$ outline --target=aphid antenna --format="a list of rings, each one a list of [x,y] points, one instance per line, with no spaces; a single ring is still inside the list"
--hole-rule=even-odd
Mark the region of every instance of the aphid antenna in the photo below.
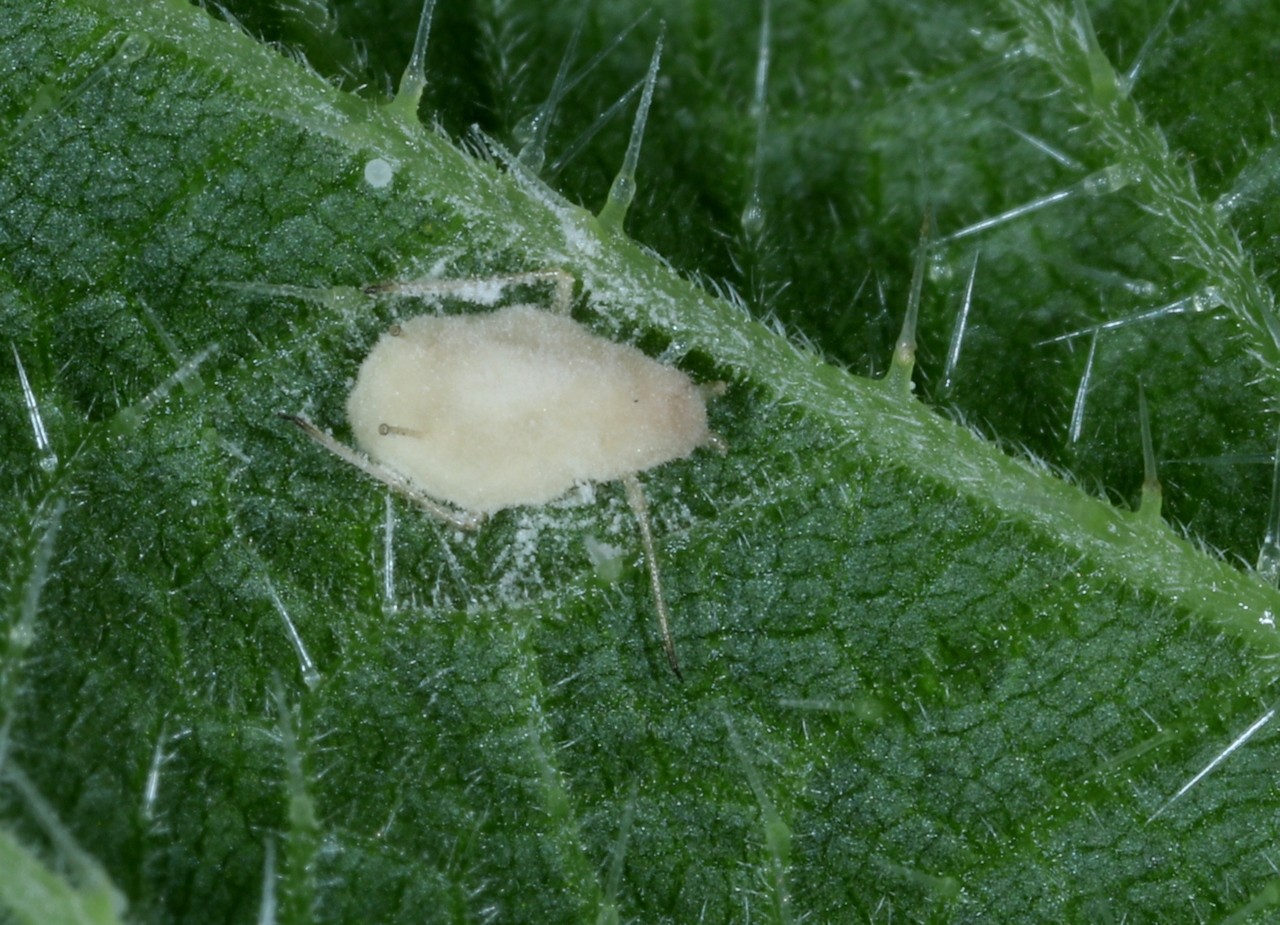
[[[278,417],[294,424],[315,442],[334,455],[404,496],[422,509],[455,528],[469,532],[477,530],[485,519],[483,515],[459,511],[439,503],[420,492],[411,482],[390,469],[376,464],[363,455],[346,446],[318,428],[303,416],[279,412]]]

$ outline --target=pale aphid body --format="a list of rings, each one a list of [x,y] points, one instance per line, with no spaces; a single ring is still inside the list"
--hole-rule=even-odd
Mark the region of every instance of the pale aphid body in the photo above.
[[[654,360],[635,348],[598,337],[570,318],[525,304],[465,315],[422,315],[397,324],[382,336],[365,359],[347,403],[348,419],[358,446],[374,460],[401,473],[427,495],[479,514],[514,506],[544,504],[563,495],[577,482],[618,480],[689,454],[712,440],[702,391],[682,372]]]
[[[391,326],[364,359],[346,406],[350,425],[361,453],[351,449],[300,416],[283,414],[328,451],[413,500],[422,509],[462,530],[475,530],[486,515],[508,507],[545,504],[565,494],[577,483],[621,480],[638,524],[665,653],[675,675],[682,677],[671,634],[646,497],[637,475],[644,470],[687,456],[704,444],[723,450],[723,443],[709,430],[703,390],[679,370],[657,362],[635,348],[600,338],[567,316],[573,277],[556,269],[487,280],[498,285],[552,282],[560,314],[525,305],[459,316],[422,315]],[[368,286],[367,292],[430,296],[467,291],[485,280],[457,281],[421,280]]]

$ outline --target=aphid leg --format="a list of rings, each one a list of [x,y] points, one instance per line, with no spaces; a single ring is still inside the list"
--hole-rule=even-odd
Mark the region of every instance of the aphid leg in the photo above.
[[[670,632],[667,608],[662,588],[647,501],[642,485],[635,475],[623,476],[628,501],[638,521],[644,553],[649,573],[651,586],[666,655],[671,668],[678,679],[683,680],[672,637]]]
[[[404,496],[428,513],[458,529],[469,531],[477,530],[483,521],[483,516],[450,508],[425,495],[401,475],[374,462],[320,430],[303,416],[282,413],[278,416],[294,424],[315,442],[336,456]]]
[[[571,305],[575,276],[559,268],[547,270],[458,279],[422,279],[380,282],[363,287],[363,291],[370,295],[390,294],[408,297],[431,298],[455,296],[479,305],[491,305],[497,302],[501,293],[511,286],[550,283],[553,289],[551,309],[556,313],[568,315]]]
[[[553,283],[553,294],[552,307],[556,314],[568,316],[570,312],[575,278],[566,271],[558,269],[543,271],[542,276]]]

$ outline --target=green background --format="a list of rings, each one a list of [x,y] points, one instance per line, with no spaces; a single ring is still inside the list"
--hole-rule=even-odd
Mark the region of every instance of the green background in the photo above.
[[[399,0],[232,4],[208,12],[176,0],[0,2],[0,334],[0,619],[0,919],[24,922],[1267,922],[1279,902],[1274,723],[1277,593],[1253,570],[1270,523],[1279,337],[1274,308],[1276,147],[1271,118],[1280,13],[1263,1],[1167,7],[1157,2],[771,3],[766,77],[760,80],[762,11],[737,4],[442,2],[433,26],[420,116],[384,105],[411,50],[419,9]],[[475,536],[456,535],[309,443],[276,414],[301,411],[344,439],[343,401],[361,358],[383,327],[415,306],[362,294],[362,284],[418,276],[467,277],[562,267],[579,279],[575,318],[728,390],[710,409],[727,447],[645,473],[685,683],[665,666],[633,519],[619,484],[587,487],[546,508],[504,511]],[[644,76],[661,30],[664,50],[625,227],[597,219],[630,137],[635,98],[608,112]],[[913,398],[889,370],[926,211],[936,228],[924,265]],[[1145,394],[1164,501],[1144,495],[1139,392]],[[947,352],[976,259],[967,325],[954,367]],[[528,129],[549,96],[541,158]],[[377,158],[394,168],[384,187],[364,178]]]

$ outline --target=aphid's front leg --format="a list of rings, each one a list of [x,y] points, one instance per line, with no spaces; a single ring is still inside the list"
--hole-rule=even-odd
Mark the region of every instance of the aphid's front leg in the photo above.
[[[293,423],[315,442],[336,456],[406,497],[422,509],[455,528],[468,531],[476,530],[484,520],[484,516],[454,509],[438,502],[419,491],[415,485],[393,470],[374,462],[322,431],[303,416],[281,413],[279,417]]]
[[[644,553],[647,565],[665,653],[671,668],[678,679],[683,680],[683,676],[677,657],[669,626],[668,613],[662,588],[646,495],[639,480],[634,474],[623,477],[628,501],[638,521]]]
[[[364,291],[371,295],[391,294],[400,296],[424,298],[457,297],[475,304],[494,305],[503,291],[512,286],[548,283],[553,287],[551,310],[558,314],[569,315],[575,278],[565,270],[552,268],[547,270],[458,279],[423,279],[381,282],[365,286]]]

